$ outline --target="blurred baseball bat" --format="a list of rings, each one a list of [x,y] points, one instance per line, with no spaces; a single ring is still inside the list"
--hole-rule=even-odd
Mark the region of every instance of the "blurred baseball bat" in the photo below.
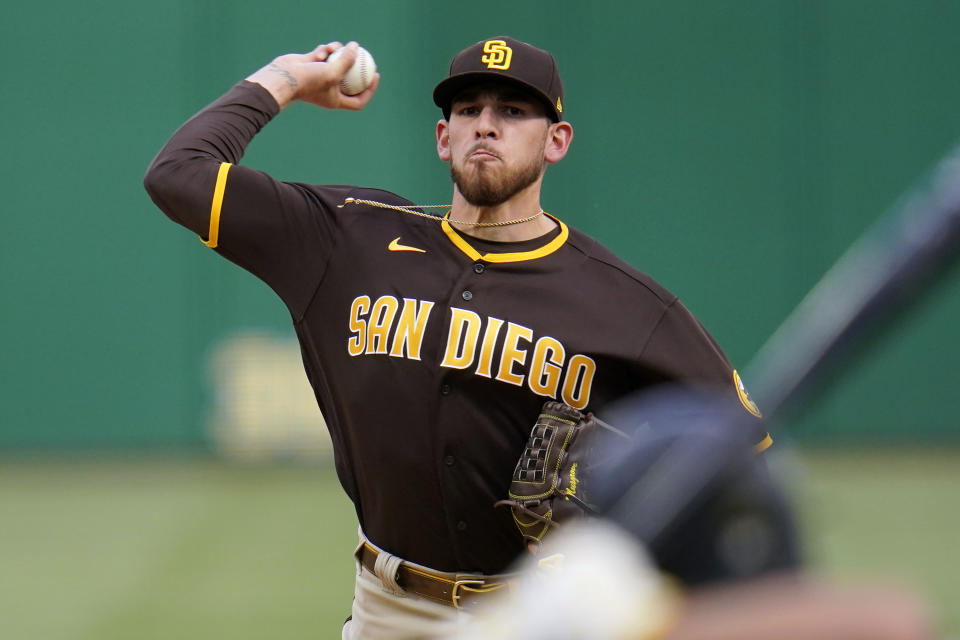
[[[948,272],[960,257],[960,148],[959,144],[917,185],[913,187],[876,223],[861,236],[810,292],[759,351],[747,369],[753,393],[767,415],[775,415],[807,396],[810,385],[827,373],[836,374],[855,360],[843,357],[851,346],[865,346],[868,338],[877,337],[904,312],[916,306]]]
[[[863,347],[893,325],[893,320],[917,305],[960,258],[960,144],[853,244],[768,340],[745,370],[754,397],[768,419],[808,398],[815,382],[852,364],[851,346]],[[629,462],[632,452],[618,454],[619,466],[610,476],[620,475],[620,481],[606,486],[611,506],[607,514],[649,545],[665,534],[680,512],[737,457],[750,449],[742,434],[753,432],[743,411],[713,407],[699,414],[712,437],[688,439],[682,446],[670,447],[652,466],[639,473]],[[620,407],[619,413],[641,421],[652,406],[642,395]],[[653,400],[652,412],[676,411],[677,398],[661,399]],[[626,489],[622,474],[632,474],[636,481]]]

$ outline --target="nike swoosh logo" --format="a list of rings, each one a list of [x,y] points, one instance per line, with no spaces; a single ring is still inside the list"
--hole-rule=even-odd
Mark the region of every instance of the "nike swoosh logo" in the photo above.
[[[391,251],[408,251],[425,253],[427,251],[422,249],[410,246],[403,245],[399,243],[400,237],[400,235],[389,243],[388,248]]]

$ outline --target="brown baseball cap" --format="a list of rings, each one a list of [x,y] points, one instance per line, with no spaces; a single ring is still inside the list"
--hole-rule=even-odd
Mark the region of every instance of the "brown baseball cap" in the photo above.
[[[480,82],[492,80],[501,80],[521,87],[543,102],[549,117],[555,122],[563,121],[563,88],[556,61],[552,55],[548,52],[512,38],[502,36],[479,42],[458,53],[451,62],[449,76],[434,87],[433,98],[435,104],[443,110],[444,117],[449,119],[452,101],[460,91]]]

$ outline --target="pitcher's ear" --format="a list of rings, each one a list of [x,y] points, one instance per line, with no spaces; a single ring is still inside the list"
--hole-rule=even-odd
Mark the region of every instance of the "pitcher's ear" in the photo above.
[[[436,128],[437,150],[438,156],[442,161],[446,162],[450,161],[449,139],[449,126],[446,120],[440,119],[437,124]]]
[[[572,142],[573,136],[573,128],[567,121],[562,121],[551,125],[545,145],[544,156],[546,162],[552,164],[560,161],[566,154]]]

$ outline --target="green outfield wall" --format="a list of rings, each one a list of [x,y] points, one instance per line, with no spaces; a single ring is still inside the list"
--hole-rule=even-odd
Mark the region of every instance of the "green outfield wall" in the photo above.
[[[428,204],[449,200],[447,169],[435,156],[433,130],[439,114],[429,95],[455,51],[492,35],[509,34],[555,51],[567,86],[566,112],[577,133],[570,155],[547,173],[544,208],[600,240],[671,289],[701,318],[740,369],[843,250],[960,138],[959,3],[944,0],[617,2],[446,2],[198,1],[69,3],[57,0],[13,5],[0,26],[4,71],[0,125],[3,231],[0,235],[0,446],[4,449],[231,446],[240,449],[322,447],[309,432],[316,419],[297,399],[268,412],[253,401],[304,382],[289,374],[292,334],[285,309],[265,285],[223,260],[155,209],[140,184],[152,156],[182,121],[278,53],[308,50],[320,41],[358,39],[375,55],[382,74],[381,90],[364,113],[325,112],[301,104],[290,107],[252,144],[244,163],[288,180],[380,186]],[[960,276],[955,274],[888,336],[789,424],[793,433],[812,442],[956,439],[959,402],[955,333],[960,315]],[[231,413],[241,404],[250,424],[231,428]]]

